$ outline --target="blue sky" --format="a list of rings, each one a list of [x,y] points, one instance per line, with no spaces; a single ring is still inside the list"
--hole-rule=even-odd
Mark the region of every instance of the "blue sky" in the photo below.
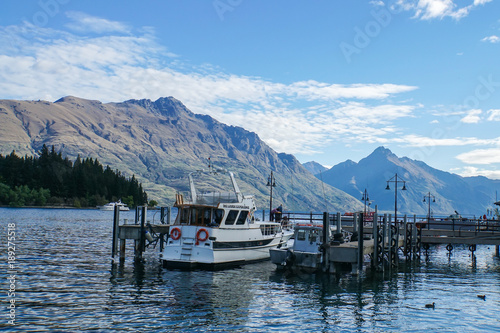
[[[379,146],[385,146],[398,155],[423,161],[433,167],[467,176],[482,175],[500,180],[500,6],[498,0],[337,1],[253,0],[101,1],[98,7],[95,2],[70,0],[42,0],[38,1],[3,1],[0,17],[0,99],[54,100],[69,95],[108,102],[174,96],[194,112],[208,114],[227,124],[241,126],[256,133],[276,151],[294,154],[301,162],[316,161],[327,167],[349,159],[358,161]]]

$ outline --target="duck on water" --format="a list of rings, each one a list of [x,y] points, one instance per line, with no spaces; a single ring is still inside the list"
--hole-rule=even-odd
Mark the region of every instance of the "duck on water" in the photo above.
[[[281,222],[259,221],[255,218],[256,207],[253,196],[242,194],[232,173],[225,170],[210,168],[208,172],[202,170],[189,174],[190,198],[185,199],[183,195],[177,194],[175,205],[178,209],[178,214],[174,223],[170,228],[170,233],[163,251],[159,254],[165,268],[192,269],[196,268],[213,269],[229,267],[269,259],[271,249],[287,242],[294,232],[282,228]],[[194,180],[194,176],[209,178],[229,177],[233,189],[228,191],[213,190],[202,192],[198,191]]]

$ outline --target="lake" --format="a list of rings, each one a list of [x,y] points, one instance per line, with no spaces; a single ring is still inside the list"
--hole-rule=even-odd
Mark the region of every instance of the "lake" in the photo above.
[[[419,264],[400,264],[399,268],[391,272],[354,276],[349,274],[321,276],[280,272],[268,261],[222,271],[196,271],[188,272],[163,269],[159,263],[157,249],[147,249],[144,264],[134,264],[132,242],[127,243],[127,260],[123,266],[111,264],[112,212],[69,209],[26,209],[0,208],[2,251],[1,273],[2,299],[0,330],[16,332],[128,332],[142,331],[177,332],[447,332],[491,332],[500,330],[500,259],[494,256],[494,246],[477,246],[475,261],[466,246],[457,246],[450,257],[444,246],[431,246],[428,258],[423,256]],[[15,232],[15,251],[6,257],[8,238]],[[120,217],[133,220],[135,212],[121,212]],[[425,308],[425,304],[435,302],[435,309]],[[486,295],[485,301],[476,295]],[[148,212],[150,219],[155,213]]]

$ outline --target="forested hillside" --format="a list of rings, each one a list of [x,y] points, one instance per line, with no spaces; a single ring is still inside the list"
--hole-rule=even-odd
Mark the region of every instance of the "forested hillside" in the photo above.
[[[133,176],[128,179],[118,171],[113,171],[109,166],[103,167],[97,159],[89,158],[81,159],[79,155],[74,162],[56,152],[53,146],[50,152],[47,146],[43,145],[38,158],[30,156],[20,157],[13,152],[5,157],[0,154],[0,205],[25,206],[62,205],[81,207],[91,207],[120,199],[129,206],[141,205],[147,203],[147,195],[143,190],[142,186]]]

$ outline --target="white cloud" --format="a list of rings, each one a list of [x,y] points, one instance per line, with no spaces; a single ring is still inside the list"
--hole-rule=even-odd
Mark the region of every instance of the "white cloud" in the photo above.
[[[482,42],[499,43],[500,41],[500,37],[496,36],[497,35],[493,35],[491,36],[485,37],[482,39],[481,40]]]
[[[470,166],[466,166],[461,170],[457,169],[453,171],[463,177],[467,177],[482,176],[486,177],[490,179],[500,179],[500,170],[489,170],[481,169],[474,167]]]
[[[489,115],[487,119],[489,121],[500,121],[500,109],[492,109],[486,112],[489,114]]]
[[[387,142],[386,137],[397,131],[393,122],[401,117],[411,117],[415,106],[384,102],[388,98],[417,89],[413,86],[390,84],[336,84],[314,81],[301,81],[287,84],[265,80],[261,78],[223,73],[216,68],[205,67],[201,69],[186,66],[177,58],[165,58],[166,49],[157,44],[151,30],[139,35],[110,34],[90,38],[59,31],[27,25],[20,27],[0,28],[0,43],[8,45],[7,41],[13,41],[13,46],[0,49],[0,91],[9,98],[55,100],[67,95],[100,100],[104,102],[148,98],[153,100],[165,96],[173,96],[181,101],[194,112],[208,114],[225,123],[242,127],[255,132],[277,151],[285,151],[290,153],[315,151],[333,140],[372,142]],[[118,25],[113,31],[124,32]]]
[[[467,164],[489,164],[500,163],[500,148],[492,148],[490,149],[479,149],[460,154],[456,158],[463,162]]]
[[[75,31],[82,32],[108,33],[113,32],[130,33],[130,28],[126,25],[120,22],[112,21],[92,16],[81,12],[73,11],[69,11],[64,14],[73,21],[65,25],[69,28]]]
[[[398,0],[397,4],[405,10],[414,12],[414,18],[423,20],[440,19],[446,17],[450,17],[457,20],[467,16],[473,8],[492,1],[493,0],[475,0],[470,4],[462,7],[458,7],[453,0]]]
[[[474,137],[466,137],[444,138],[434,138],[411,134],[402,137],[397,141],[399,142],[407,144],[408,146],[417,147],[449,146],[481,145],[500,145],[500,137],[495,138],[491,139],[481,139]]]
[[[471,110],[467,112],[467,115],[460,120],[463,123],[479,123],[481,119],[479,115],[483,112],[480,110],[475,109],[477,110]]]

